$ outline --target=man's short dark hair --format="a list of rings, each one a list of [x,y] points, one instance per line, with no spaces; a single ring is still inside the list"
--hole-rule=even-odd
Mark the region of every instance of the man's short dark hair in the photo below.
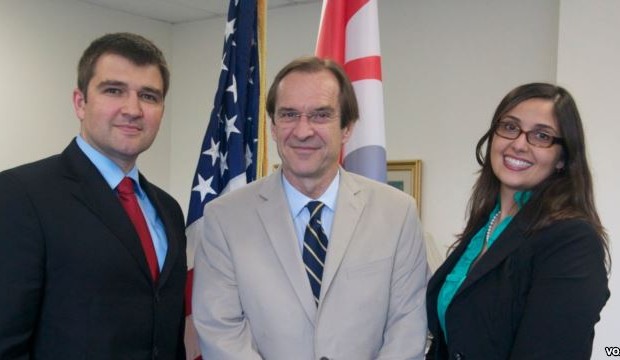
[[[80,91],[84,94],[84,98],[87,99],[87,90],[89,82],[93,78],[97,62],[102,55],[111,54],[122,56],[138,66],[153,65],[158,66],[163,82],[163,94],[166,95],[169,87],[170,76],[168,66],[164,56],[160,49],[151,41],[139,35],[131,33],[114,33],[107,34],[93,41],[84,52],[78,64],[78,76],[77,85]]]

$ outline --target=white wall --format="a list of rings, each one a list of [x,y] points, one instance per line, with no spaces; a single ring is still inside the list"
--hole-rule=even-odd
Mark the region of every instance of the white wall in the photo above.
[[[613,104],[618,93],[620,54],[620,4],[615,0],[580,1],[576,0],[468,1],[380,0],[379,5],[383,59],[388,159],[423,159],[422,220],[426,230],[443,250],[463,227],[465,207],[477,168],[474,157],[474,144],[487,127],[494,108],[505,93],[518,84],[533,81],[554,81],[557,77],[577,98],[585,123],[599,209],[612,239],[620,235],[620,228],[614,216],[614,205],[620,203],[619,171],[610,155],[620,127]],[[77,59],[90,41],[105,32],[134,31],[151,38],[164,50],[172,67],[172,86],[167,100],[165,120],[154,147],[140,158],[139,165],[148,177],[176,197],[183,208],[187,207],[193,174],[212,105],[220,61],[225,18],[173,26],[69,0],[0,0],[0,133],[0,170],[56,153],[61,150],[79,129],[71,104],[71,93],[75,85]],[[294,57],[313,53],[321,5],[316,3],[272,10],[268,13],[267,76],[269,82],[281,67]],[[612,297],[598,326],[593,358],[603,358],[602,346],[617,346],[619,303]],[[270,162],[278,162],[274,145],[270,144]],[[611,286],[613,294],[620,286],[614,275]]]
[[[586,133],[589,159],[592,166],[597,206],[612,244],[612,263],[615,269],[611,274],[610,287],[613,295],[601,314],[602,318],[596,329],[597,332],[593,349],[593,359],[609,359],[604,350],[604,346],[620,346],[620,301],[617,294],[620,289],[620,251],[614,243],[620,236],[620,224],[617,213],[620,202],[620,171],[616,145],[620,139],[620,115],[617,107],[619,95],[620,73],[618,69],[620,62],[620,2],[613,0],[593,0],[585,2],[578,0],[562,0],[560,15],[558,62],[558,82],[570,89],[578,102]]]
[[[169,57],[171,48],[171,25],[130,15],[70,0],[0,0],[0,84],[0,170],[60,152],[79,131],[79,121],[74,114],[71,99],[72,92],[76,85],[77,62],[83,51],[93,39],[108,32],[131,31],[145,35],[158,44]],[[166,188],[169,184],[170,150],[171,146],[170,121],[164,120],[158,138],[150,151],[139,159],[139,164],[154,182]]]
[[[379,3],[384,79],[388,159],[423,159],[422,219],[425,229],[438,244],[449,245],[455,240],[454,235],[463,229],[466,205],[478,166],[474,156],[476,142],[488,128],[495,108],[503,96],[516,85],[532,81],[553,81],[555,74],[558,1],[435,1],[385,0]],[[441,254],[445,254],[446,247],[440,248]]]

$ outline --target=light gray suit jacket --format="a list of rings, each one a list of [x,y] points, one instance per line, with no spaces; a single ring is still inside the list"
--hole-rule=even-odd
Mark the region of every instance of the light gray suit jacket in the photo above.
[[[425,290],[428,270],[421,228],[413,199],[400,191],[341,169],[339,189],[324,271],[319,306],[315,305],[301,255],[283,187],[280,171],[210,202],[205,208],[204,233],[196,251],[193,290],[193,315],[204,359],[234,359],[304,360],[319,359],[422,359],[426,337]]]

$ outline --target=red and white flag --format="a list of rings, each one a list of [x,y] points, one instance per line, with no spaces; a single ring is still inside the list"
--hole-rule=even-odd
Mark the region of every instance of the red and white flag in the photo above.
[[[352,82],[357,97],[360,113],[360,118],[353,131],[351,138],[345,145],[343,153],[343,167],[348,170],[382,182],[386,182],[386,159],[383,93],[377,0],[324,0],[323,4],[316,51],[318,57],[331,59],[343,65]]]

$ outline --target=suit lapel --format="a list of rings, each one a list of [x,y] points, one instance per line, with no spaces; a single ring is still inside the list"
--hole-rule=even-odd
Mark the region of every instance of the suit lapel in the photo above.
[[[494,269],[516,249],[524,242],[524,230],[520,220],[519,213],[512,220],[508,227],[504,230],[493,244],[474,266],[455,295],[456,296],[477,281],[486,274]]]
[[[69,146],[64,150],[61,156],[66,169],[66,177],[73,196],[82,203],[107,227],[110,232],[116,236],[136,261],[145,276],[150,280],[150,272],[137,234],[134,228],[113,191],[94,165],[78,147],[74,139]]]
[[[289,208],[281,181],[281,170],[266,178],[259,192],[260,202],[257,208],[258,215],[267,233],[270,242],[288,279],[308,317],[311,322],[315,323],[316,308],[307,276],[301,258],[293,222],[289,214]]]
[[[436,271],[430,280],[427,286],[427,303],[428,325],[430,331],[435,335],[440,333],[439,326],[439,322],[437,312],[437,305],[439,292],[444,283],[447,276],[452,270],[464,252],[469,242],[461,242],[450,254],[441,266]]]
[[[176,238],[176,233],[173,231],[174,227],[173,221],[170,216],[170,211],[164,211],[165,207],[162,203],[157,193],[152,185],[147,181],[145,177],[140,174],[140,185],[145,192],[155,209],[164,226],[167,239],[167,251],[162,269],[158,281],[158,287],[165,283],[170,274],[171,270],[180,250],[179,247],[180,240]],[[140,249],[142,254],[144,252]]]
[[[366,202],[361,193],[361,188],[357,182],[341,168],[340,173],[341,175],[335,212],[331,233],[328,237],[328,248],[321,286],[321,293],[323,298],[327,296],[330,287],[336,274],[339,269],[347,249],[352,239]]]
[[[464,290],[473,285],[482,277],[494,269],[502,261],[512,253],[523,242],[523,229],[521,224],[517,215],[496,241],[474,266],[455,294],[455,298],[459,296]],[[446,276],[452,271],[454,267],[465,251],[474,234],[470,234],[464,238],[467,240],[460,243],[437,270],[429,282],[427,288],[427,300],[428,326],[433,334],[440,334],[439,326],[439,322],[437,318],[437,302],[439,292],[445,281]],[[480,229],[484,223],[475,228]]]

